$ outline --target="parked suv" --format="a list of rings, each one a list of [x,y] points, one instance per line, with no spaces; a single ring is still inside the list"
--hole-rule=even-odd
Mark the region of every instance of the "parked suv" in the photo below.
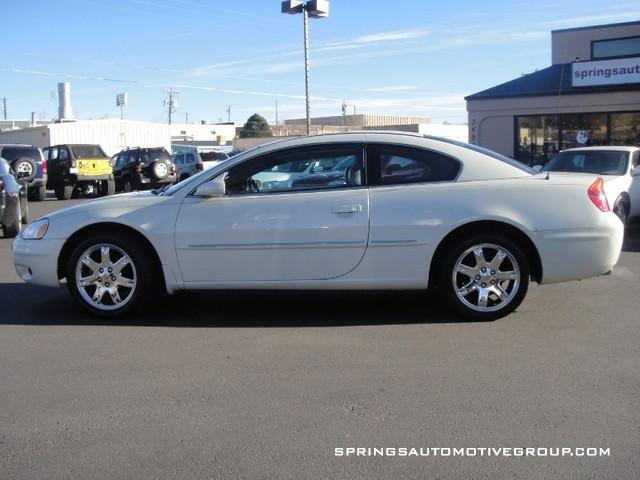
[[[54,190],[57,198],[67,200],[79,193],[87,194],[110,195],[115,194],[115,183],[109,157],[104,152],[99,145],[87,144],[65,144],[52,146],[47,149],[48,175],[48,188]]]
[[[47,164],[43,159],[42,151],[37,147],[31,145],[13,144],[2,144],[0,147],[0,157],[4,158],[10,164],[11,168],[26,186],[29,200],[43,201],[46,197],[47,169]]]
[[[116,183],[118,189],[127,192],[138,190],[153,188],[175,183],[176,179],[176,170],[169,153],[165,148],[134,148],[121,151],[116,158],[114,166],[114,175]]]
[[[178,181],[182,181],[199,172],[204,171],[204,165],[198,152],[183,152],[185,151],[173,154],[172,159],[175,165],[177,173]]]

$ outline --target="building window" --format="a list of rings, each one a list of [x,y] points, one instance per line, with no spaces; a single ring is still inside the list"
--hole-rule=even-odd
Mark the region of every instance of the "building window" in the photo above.
[[[592,113],[520,116],[516,117],[515,146],[515,159],[529,165],[544,164],[553,157],[560,150],[585,146],[614,145],[640,146],[640,112]]]
[[[611,113],[611,121],[610,144],[613,145],[640,145],[640,112],[631,112],[627,113]]]
[[[555,115],[537,115],[535,116],[525,116],[517,118],[517,140],[516,159],[522,162],[530,165],[543,164],[556,154],[559,149],[559,132],[558,117]]]
[[[608,131],[607,126],[607,113],[597,114],[569,114],[561,115],[561,126],[562,136],[561,149],[573,148],[586,146],[605,145],[607,144]]]
[[[592,41],[592,59],[616,58],[640,55],[640,36],[635,37],[621,38],[615,39]]]

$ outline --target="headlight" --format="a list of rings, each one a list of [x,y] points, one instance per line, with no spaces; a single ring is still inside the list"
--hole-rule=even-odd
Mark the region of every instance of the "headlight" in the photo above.
[[[23,239],[39,239],[43,238],[46,233],[48,229],[49,224],[49,220],[46,218],[34,222],[28,225],[23,231],[21,235]]]

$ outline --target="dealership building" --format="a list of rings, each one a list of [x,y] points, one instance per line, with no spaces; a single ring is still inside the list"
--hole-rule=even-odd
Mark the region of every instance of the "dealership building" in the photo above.
[[[551,157],[561,149],[593,145],[640,145],[640,21],[552,31],[552,65],[546,68],[466,97],[468,114],[470,142],[515,158],[526,163]]]

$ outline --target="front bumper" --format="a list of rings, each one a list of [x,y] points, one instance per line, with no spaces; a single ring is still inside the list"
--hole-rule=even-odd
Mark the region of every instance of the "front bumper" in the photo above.
[[[13,241],[12,248],[13,258],[16,271],[23,281],[37,285],[55,287],[60,284],[58,276],[57,260],[65,239],[54,239],[26,240],[19,236]]]

